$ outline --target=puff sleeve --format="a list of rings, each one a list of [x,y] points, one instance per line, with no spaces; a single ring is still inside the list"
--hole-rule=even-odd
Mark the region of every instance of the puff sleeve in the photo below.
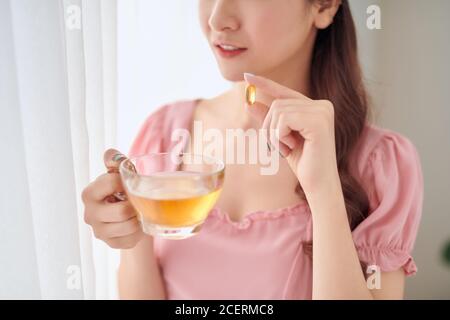
[[[161,106],[148,116],[139,129],[137,134],[132,142],[128,155],[130,158],[151,153],[163,152],[162,151],[164,147],[163,144],[164,135],[163,137],[163,129],[166,116],[165,116],[167,107],[165,106]]]
[[[361,184],[366,191],[369,199],[369,216],[353,230],[353,238],[360,260],[369,265],[376,265],[384,272],[394,271],[402,268],[408,276],[417,273],[417,267],[411,255],[421,218],[423,202],[423,180],[420,159],[415,146],[405,137],[395,132],[386,130],[369,153],[361,178]]]

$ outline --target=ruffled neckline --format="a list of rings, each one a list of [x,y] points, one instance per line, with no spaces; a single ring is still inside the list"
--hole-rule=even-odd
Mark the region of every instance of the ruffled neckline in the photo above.
[[[260,221],[269,221],[275,219],[279,219],[287,216],[298,215],[303,215],[309,213],[310,211],[309,207],[306,201],[303,201],[296,204],[281,208],[273,210],[259,210],[255,211],[245,214],[243,218],[239,221],[235,221],[231,220],[230,215],[225,211],[216,206],[211,210],[210,215],[216,217],[234,227],[238,229],[247,229],[253,222]]]

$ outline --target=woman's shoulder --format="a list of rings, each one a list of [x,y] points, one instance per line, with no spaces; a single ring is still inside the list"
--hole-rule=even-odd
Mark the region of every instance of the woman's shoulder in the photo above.
[[[201,99],[184,99],[182,100],[177,100],[163,104],[158,107],[150,114],[148,116],[144,123],[144,127],[155,127],[162,132],[166,132],[176,127],[182,127],[186,126],[189,122],[192,116],[194,109],[197,104]]]
[[[195,99],[182,99],[176,100],[159,105],[153,112],[149,114],[146,120],[147,122],[158,121],[160,122],[177,120],[185,116],[189,116],[191,113],[193,108],[200,99],[201,98]]]
[[[350,160],[350,169],[353,175],[360,183],[365,190],[368,196],[371,208],[373,209],[381,205],[386,206],[387,201],[392,201],[393,205],[401,206],[402,201],[407,206],[412,206],[421,207],[424,183],[420,156],[416,147],[411,140],[405,135],[393,130],[382,128],[372,124],[368,124],[364,129],[356,148],[354,158]],[[418,211],[416,215],[419,216]]]
[[[417,161],[419,157],[416,147],[410,138],[403,134],[394,130],[386,128],[367,122],[356,145],[355,146],[350,163],[357,167],[352,168],[357,171],[358,174],[363,174],[369,165],[377,161],[382,161],[386,165],[393,165],[397,162],[401,163],[413,161]]]
[[[181,99],[162,104],[155,108],[146,118],[141,125],[136,136],[132,142],[131,147],[129,152],[130,156],[138,154],[145,154],[151,152],[164,152],[171,138],[171,132],[179,128],[181,129],[188,128],[190,123],[194,108],[200,99]]]

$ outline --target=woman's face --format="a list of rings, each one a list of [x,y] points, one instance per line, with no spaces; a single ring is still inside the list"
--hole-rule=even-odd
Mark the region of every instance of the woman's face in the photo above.
[[[218,62],[222,74],[228,81],[242,81],[244,72],[248,72],[263,75],[282,72],[291,72],[300,68],[305,68],[304,64],[308,63],[313,46],[316,31],[311,11],[310,0],[199,0],[199,17],[202,30],[208,41]],[[218,43],[228,44],[246,49],[231,57],[226,57],[221,54],[221,50],[217,47]]]

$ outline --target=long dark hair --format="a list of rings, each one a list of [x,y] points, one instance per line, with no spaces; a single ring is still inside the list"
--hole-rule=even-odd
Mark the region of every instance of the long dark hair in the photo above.
[[[357,180],[349,172],[349,157],[359,138],[369,117],[368,98],[363,82],[362,73],[358,59],[356,30],[350,8],[347,0],[343,0],[330,27],[318,31],[313,53],[310,78],[312,99],[327,99],[334,104],[336,150],[337,164],[350,226],[352,231],[368,216],[369,204],[367,194]],[[312,258],[312,242],[304,243],[305,252]],[[296,188],[296,192],[305,200],[307,199],[299,183]],[[322,5],[326,6],[329,0],[309,0],[313,1],[320,1]]]

